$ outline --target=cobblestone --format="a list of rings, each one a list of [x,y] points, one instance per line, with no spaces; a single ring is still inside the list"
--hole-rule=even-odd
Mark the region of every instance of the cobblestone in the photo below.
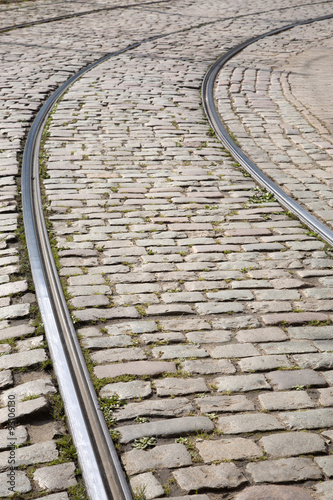
[[[75,477],[75,464],[71,462],[63,463],[64,464],[54,465],[49,467],[45,467],[37,469],[33,474],[33,478],[40,488],[51,490],[61,489],[68,488],[77,484]]]
[[[279,371],[268,373],[267,377],[271,384],[278,390],[282,390],[308,386],[325,386],[326,382],[322,376],[314,371],[306,369],[306,370]]]
[[[266,462],[247,464],[247,471],[251,476],[255,483],[260,483],[264,481],[267,481],[271,483],[277,483],[295,481],[301,481],[321,478],[322,474],[319,469],[314,463],[313,461],[307,458],[290,458],[286,459],[281,459],[272,461],[268,460]]]
[[[187,434],[193,432],[197,432],[204,431],[209,432],[214,429],[214,425],[208,417],[183,417],[178,419],[171,419],[167,421],[160,420],[162,421],[151,422],[147,424],[130,425],[116,429],[120,431],[121,434],[120,443],[126,443],[144,436],[171,436]]]
[[[289,432],[291,433],[283,434],[279,433],[264,437],[259,440],[259,444],[263,447],[264,451],[270,456],[275,457],[285,457],[309,454],[324,453],[326,450],[325,444],[322,438],[316,434],[312,433],[294,432]]]
[[[252,432],[261,431],[269,431],[283,429],[283,425],[272,415],[269,415],[257,413],[249,413],[242,415],[234,415],[232,420],[228,417],[219,417],[217,424],[218,428],[225,434],[235,434]]]
[[[222,488],[234,488],[247,481],[246,480],[242,473],[238,470],[234,464],[221,464],[217,465],[199,466],[195,468],[187,468],[174,472],[173,475],[181,488],[186,491],[191,492],[200,490],[208,487],[214,490]]]
[[[174,468],[184,466],[189,466],[192,462],[191,457],[184,445],[180,444],[172,444],[170,445],[163,445],[147,451],[133,450],[124,454],[122,459],[126,472],[130,475],[141,473],[153,469]]]
[[[246,458],[250,459],[253,458],[257,458],[263,455],[262,451],[253,441],[242,438],[236,438],[232,439],[226,439],[210,441],[196,441],[196,447],[198,448],[199,452],[205,463],[209,463],[217,461],[228,460],[238,460]]]
[[[257,500],[264,500],[268,499],[275,500],[311,500],[314,498],[303,489],[299,487],[289,486],[266,485],[264,486],[252,486],[245,489],[241,492],[236,495],[235,500],[252,500],[254,497]]]

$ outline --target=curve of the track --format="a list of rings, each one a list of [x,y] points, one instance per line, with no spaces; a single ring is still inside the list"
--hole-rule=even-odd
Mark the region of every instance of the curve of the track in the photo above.
[[[220,118],[215,105],[214,98],[214,85],[219,72],[226,63],[244,49],[250,45],[266,37],[273,36],[296,27],[333,18],[333,14],[318,18],[300,21],[247,40],[233,48],[217,60],[211,67],[205,76],[202,87],[203,106],[211,125],[222,143],[244,169],[246,169],[259,184],[272,193],[284,207],[295,215],[306,225],[331,245],[333,244],[333,232],[288,195],[274,182],[257,167],[244,153],[236,144],[229,135]]]
[[[42,129],[53,106],[65,91],[81,76],[92,68],[113,56],[135,48],[147,42],[174,34],[174,32],[152,37],[105,56],[80,71],[61,86],[46,102],[37,116],[28,136],[23,161],[23,206],[27,239],[36,289],[50,347],[69,420],[89,494],[91,499],[114,498],[131,498],[105,424],[98,406],[97,399],[88,374],[60,286],[47,237],[40,201],[38,173],[38,154]],[[229,59],[234,54],[249,44],[265,36],[270,36],[299,25],[333,17],[331,15],[292,24],[257,37],[238,46],[227,54],[222,60]],[[214,64],[205,80],[204,95],[211,93],[208,101],[212,101],[212,91],[215,77],[218,72],[218,64]],[[222,133],[223,141],[227,148],[232,146],[232,153],[241,164],[243,154],[232,141],[225,138],[226,134]],[[70,416],[72,409],[79,410],[85,404],[84,414],[90,414],[83,427],[78,424],[78,415]],[[272,190],[282,203],[285,198],[279,191],[278,187],[274,188],[276,192],[267,184],[268,189]],[[71,382],[62,380],[62,374],[64,370],[72,377]],[[220,126],[216,125],[218,119],[210,117],[213,126],[219,135]],[[74,355],[75,361],[71,361],[71,368],[66,368],[70,352]],[[213,111],[213,104],[206,105],[208,115]],[[95,457],[96,466],[92,467],[91,454]],[[48,293],[51,288],[55,294],[51,299]],[[110,470],[107,465],[110,461],[114,464]],[[198,27],[212,23],[201,23]],[[84,427],[84,435],[79,434]],[[44,268],[41,273],[41,260]],[[36,229],[42,234],[37,236]],[[96,422],[91,424],[90,417]],[[95,430],[99,436],[94,437]],[[101,460],[104,465],[99,467]],[[313,229],[321,232],[312,225]],[[187,31],[183,29],[176,32]],[[98,474],[99,480],[95,479]]]

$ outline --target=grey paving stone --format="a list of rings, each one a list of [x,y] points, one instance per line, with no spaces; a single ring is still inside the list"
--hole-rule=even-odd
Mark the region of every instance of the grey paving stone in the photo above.
[[[150,344],[159,342],[172,343],[181,343],[186,341],[186,339],[183,333],[179,332],[154,332],[156,333],[148,334],[142,334],[140,337],[140,342],[146,344]]]
[[[123,427],[119,427],[115,429],[121,433],[120,443],[126,443],[145,436],[158,436],[165,437],[185,435],[190,433],[203,431],[210,432],[214,429],[214,423],[207,417],[183,417],[166,420],[168,421],[163,420],[135,425],[130,425]]]
[[[310,408],[318,405],[313,401],[311,399],[305,390],[295,391],[276,392],[260,394],[258,397],[260,403],[263,409],[268,410],[280,410]]]
[[[166,303],[188,302],[197,302],[204,301],[207,299],[199,292],[180,292],[176,293],[165,293],[161,294],[161,299]]]
[[[230,417],[219,417],[217,423],[217,427],[225,434],[235,434],[252,432],[261,431],[267,431],[280,430],[284,428],[282,424],[272,415],[265,414],[261,413],[247,413],[249,414],[238,415],[234,415],[231,420]]]
[[[207,349],[210,355],[214,358],[241,358],[245,357],[246,358],[250,356],[259,356],[259,352],[252,344],[246,343],[241,344],[232,344],[221,346],[213,347]]]
[[[177,482],[182,489],[190,493],[199,491],[207,488],[215,490],[223,488],[235,488],[247,481],[241,472],[237,468],[234,464],[226,463],[228,464],[210,465],[206,465],[188,468],[183,468],[172,473]]]
[[[263,486],[251,486],[246,488],[242,491],[236,495],[235,500],[293,500],[313,500],[313,498],[308,491],[304,488],[292,486],[279,485],[265,485]]]
[[[317,341],[313,341],[313,345],[318,349],[321,351],[333,351],[333,340],[319,340]]]
[[[58,452],[55,441],[45,441],[47,442],[34,444],[30,446],[19,448],[15,450],[15,460],[16,466],[25,465],[29,465],[37,463],[42,463],[49,462],[58,458]],[[0,453],[0,470],[1,472],[8,469],[8,461],[11,455],[11,451],[5,451]]]
[[[15,471],[15,476],[9,477],[7,476],[8,472],[2,473],[0,475],[0,495],[3,499],[9,496],[9,495],[13,495],[15,492],[20,493],[26,493],[31,491],[32,489],[30,482],[25,472],[19,471]],[[8,479],[11,483],[7,483]]]
[[[106,296],[102,295],[90,295],[92,296],[86,295],[88,296],[79,296],[74,298],[69,301],[71,305],[75,308],[84,307],[107,306],[110,302],[108,298]]]
[[[304,287],[304,281],[296,279],[290,278],[291,279],[285,278],[283,279],[274,279],[270,280],[270,282],[273,286],[274,288],[279,289],[285,289],[300,288]]]
[[[212,359],[205,360],[199,359],[201,360],[187,360],[181,363],[181,367],[182,371],[193,374],[215,374],[217,373],[232,374],[236,372],[236,370],[232,363],[228,359],[210,360]]]
[[[164,305],[160,304],[162,305],[154,305],[148,306],[146,310],[146,314],[151,316],[168,315],[172,314],[176,315],[181,314],[193,314],[193,310],[191,306],[183,304],[174,304]]]
[[[265,354],[282,354],[316,352],[316,349],[308,341],[298,341],[276,342],[265,344],[260,344],[260,349],[264,350]]]
[[[72,276],[68,278],[68,282],[70,286],[75,286],[94,285],[101,285],[105,284],[105,279],[102,275],[98,274],[93,274],[95,275],[88,275]]]
[[[258,374],[251,374],[249,375],[235,375],[231,377],[220,377],[213,379],[212,383],[217,386],[218,392],[230,391],[232,392],[249,391],[261,389],[271,389],[271,386],[267,382],[264,375]]]
[[[152,499],[164,494],[164,490],[162,486],[156,478],[150,471],[145,473],[141,474],[130,479],[131,488],[135,495],[144,494],[146,500]]]
[[[153,448],[152,450],[133,450],[123,454],[122,459],[126,472],[130,475],[137,474],[148,471],[151,469],[156,469],[173,468],[187,466],[192,464],[191,456],[183,444],[168,444]]]
[[[297,481],[303,481],[313,479],[319,479],[323,476],[320,470],[310,458],[288,458],[286,459],[282,459],[257,463],[251,463],[247,465],[246,469],[255,483],[267,482],[274,483]]]
[[[236,312],[240,313],[244,311],[244,306],[240,304],[232,302],[223,303],[213,302],[207,303],[199,303],[195,304],[196,307],[199,314],[201,315],[220,314],[233,312],[236,313]]]
[[[0,331],[0,341],[11,338],[20,337],[24,335],[34,333],[35,329],[35,328],[26,324],[21,324],[23,325],[11,326],[7,327],[1,330]]]
[[[28,439],[28,433],[26,427],[22,426],[17,426],[14,431],[14,435],[11,434],[12,431],[10,431],[7,429],[0,430],[0,450],[2,450],[11,447],[11,442],[13,442],[12,437],[15,437],[15,445],[19,446],[20,445],[26,444],[26,443]]]
[[[99,349],[117,347],[125,347],[131,345],[133,342],[132,338],[128,335],[116,335],[118,336],[108,337],[105,336],[101,337],[88,337],[82,340],[82,343],[85,348],[92,349]]]
[[[333,339],[333,332],[331,326],[305,326],[301,327],[288,327],[288,333],[291,338],[299,339],[320,340]]]
[[[281,328],[277,327],[269,327],[265,328],[257,328],[245,330],[241,330],[237,333],[236,337],[239,342],[251,342],[255,343],[264,342],[280,342],[288,339],[287,335],[284,332]]]
[[[273,289],[275,290],[266,290],[254,291],[254,293],[256,300],[261,301],[287,300],[290,301],[294,300],[298,300],[301,298],[299,293],[295,290],[279,290]]]
[[[200,343],[198,344],[228,342],[232,337],[231,333],[224,330],[214,330],[212,331],[198,331],[186,333],[186,337],[189,342]]]
[[[41,335],[39,336],[33,337],[23,340],[18,340],[16,343],[16,347],[18,351],[18,352],[29,351],[36,348],[41,347],[43,347],[44,343],[44,337],[45,336]]]
[[[263,451],[251,439],[239,438],[235,438],[231,439],[222,439],[210,441],[196,440],[195,444],[199,452],[205,463],[210,463],[215,461],[228,460],[236,460],[256,458],[263,455]]]
[[[273,313],[288,312],[292,311],[292,307],[290,302],[284,301],[277,301],[272,300],[268,301],[255,301],[248,304],[248,308],[254,313]]]
[[[191,403],[187,398],[173,398],[175,399],[153,400],[149,400],[137,403],[130,403],[114,411],[118,421],[135,418],[136,416],[159,417],[174,417],[187,415],[195,410]]]
[[[161,345],[152,349],[152,353],[155,358],[163,359],[186,358],[197,357],[201,358],[204,357],[208,357],[207,350],[199,348],[195,346],[178,344],[174,346],[165,346]]]
[[[189,379],[185,379],[173,378],[169,377],[162,380],[156,380],[155,383],[156,391],[158,396],[178,395],[182,395],[194,393],[201,393],[208,392],[209,390],[204,379],[205,378]]]
[[[117,363],[105,365],[102,365],[94,367],[94,371],[95,375],[99,378],[114,378],[123,375],[127,374],[132,375],[150,375],[152,376],[167,372],[170,373],[175,373],[177,369],[175,364],[171,362],[149,361],[132,361],[125,363]]]
[[[320,405],[325,407],[329,407],[333,406],[333,388],[331,387],[323,389],[318,389],[319,397],[319,403]]]
[[[329,385],[333,385],[333,370],[328,371],[322,372],[322,376],[326,379]]]
[[[231,285],[232,289],[261,289],[272,288],[272,285],[268,282],[264,280],[255,280],[247,279],[249,280],[244,280],[232,282]]]
[[[167,331],[173,331],[171,330],[180,331],[188,331],[209,330],[213,327],[206,321],[202,319],[197,318],[193,319],[177,318],[168,320],[164,319],[160,320],[159,323],[162,328]]]
[[[44,361],[46,361],[47,357],[46,353],[44,349],[36,349],[31,351],[28,357],[25,352],[5,355],[0,357],[0,369],[18,368],[26,366],[32,366]]]
[[[92,354],[91,358],[94,362],[99,363],[117,362],[121,360],[140,360],[148,358],[144,351],[140,348],[112,348],[114,349],[98,351]]]
[[[316,370],[317,369],[328,369],[333,368],[333,353],[328,353],[322,352],[324,353],[320,353],[302,354],[294,355],[295,362],[302,368],[308,368]]]
[[[283,355],[270,355],[268,356],[256,356],[249,358],[244,358],[238,362],[239,368],[240,366],[241,371],[245,372],[258,371],[264,371],[276,368],[283,368],[290,367],[291,365],[287,357]]]
[[[212,321],[213,328],[217,329],[236,330],[244,328],[255,328],[260,326],[260,320],[252,315],[246,316],[245,314],[244,316],[229,318],[223,318]]]
[[[326,321],[330,319],[327,314],[312,312],[299,312],[301,313],[275,314],[269,314],[262,316],[262,321],[267,325],[275,325],[283,322],[291,324],[297,324],[306,323],[312,321]],[[306,338],[304,337],[298,337],[301,338]]]
[[[213,292],[208,292],[207,295],[208,299],[210,299],[218,301],[249,300],[253,300],[254,298],[253,294],[250,291],[246,290],[221,290],[223,291]]]
[[[9,400],[8,396],[14,396],[16,401],[21,401],[21,400],[30,396],[39,396],[44,395],[50,393],[56,393],[57,391],[49,376],[44,377],[39,379],[24,383],[16,386],[6,391],[2,392],[0,399],[1,406],[6,406]]]
[[[332,500],[333,498],[333,481],[325,480],[327,481],[316,483],[318,484],[314,485],[314,489],[320,500]]]
[[[155,321],[151,320],[141,320],[137,321],[122,322],[111,326],[107,325],[106,328],[108,335],[119,335],[132,333],[136,334],[147,333],[155,332],[157,329],[157,325]]]
[[[321,469],[323,469],[323,470],[326,475],[326,476],[331,477],[333,476],[333,457],[331,456],[328,456],[324,457],[316,457],[315,460]]]
[[[130,382],[121,382],[108,384],[103,387],[100,391],[100,396],[106,398],[114,395],[118,395],[120,399],[126,399],[141,398],[149,396],[152,393],[151,384],[152,383],[139,380],[135,380]]]
[[[0,344],[0,355],[5,354],[7,354],[11,352],[11,346],[8,344]]]
[[[28,286],[26,279],[21,281],[16,281],[0,285],[0,296],[12,295],[12,294],[25,292],[27,290]]]
[[[103,335],[101,331],[98,327],[84,327],[86,328],[81,328],[77,331],[80,336],[85,338],[102,336]]]
[[[57,465],[55,465],[48,467],[40,468],[35,471],[33,475],[33,479],[40,488],[49,490],[66,489],[77,484],[75,477],[75,464],[72,462],[68,462]]]
[[[326,449],[325,442],[318,434],[307,432],[290,432],[288,433],[281,433],[273,434],[269,436],[265,436],[259,440],[258,444],[263,447],[263,448],[268,455],[272,457],[285,457],[309,454],[321,453],[325,453]]]
[[[202,413],[228,412],[245,411],[251,411],[255,409],[253,402],[249,400],[246,396],[242,395],[236,395],[232,396],[210,396],[202,398],[197,398],[194,400],[196,405],[199,407]]]
[[[16,406],[16,418],[19,419],[25,417],[29,415],[34,416],[40,413],[46,413],[48,409],[48,403],[44,397],[39,397],[39,398],[22,402],[19,402]],[[0,411],[0,425],[8,421],[8,408],[2,408]]]
[[[14,319],[27,316],[29,314],[30,308],[30,304],[26,304],[25,303],[21,304],[9,305],[10,306],[0,308],[0,320],[7,319]]]
[[[129,306],[127,307],[113,307],[109,309],[88,308],[83,310],[75,310],[75,316],[78,320],[83,322],[90,321],[97,321],[101,319],[106,319],[129,318],[139,318],[140,314],[134,306]]]
[[[0,388],[3,389],[13,384],[13,379],[12,372],[9,370],[4,370],[0,372]]]
[[[329,408],[324,409],[314,409],[306,410],[298,412],[283,412],[279,414],[279,417],[284,423],[288,429],[311,429],[331,427],[333,413],[333,409]]]
[[[274,387],[278,390],[292,389],[293,388],[311,386],[317,386],[322,387],[326,385],[326,382],[324,378],[313,370],[306,369],[304,370],[295,370],[279,371],[271,372],[266,375],[267,378]]]

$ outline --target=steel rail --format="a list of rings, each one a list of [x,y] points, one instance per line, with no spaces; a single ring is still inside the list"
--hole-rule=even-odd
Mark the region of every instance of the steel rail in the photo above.
[[[300,205],[265,174],[255,165],[236,144],[231,138],[221,120],[215,104],[214,93],[214,86],[218,73],[229,60],[251,44],[270,36],[276,35],[296,27],[333,18],[333,14],[296,22],[264,33],[258,36],[249,39],[231,49],[217,60],[209,69],[204,78],[202,85],[202,101],[205,112],[213,129],[218,137],[225,147],[242,167],[262,186],[272,193],[276,198],[286,209],[294,214],[307,226],[316,233],[329,244],[333,245],[333,231],[315,217]]]
[[[132,496],[103,416],[76,334],[63,292],[54,261],[42,209],[39,176],[39,151],[43,128],[53,106],[69,87],[85,73],[104,61],[139,45],[135,44],[126,48],[103,57],[80,71],[69,79],[50,96],[38,113],[28,134],[23,156],[22,169],[22,195],[23,211],[26,239],[37,298],[54,367],[64,403],[68,421],[90,500],[131,500]]]

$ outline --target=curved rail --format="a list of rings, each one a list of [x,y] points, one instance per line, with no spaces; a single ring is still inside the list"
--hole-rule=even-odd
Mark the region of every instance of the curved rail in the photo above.
[[[232,58],[248,46],[264,38],[278,34],[291,29],[295,27],[333,18],[333,14],[296,22],[249,39],[233,48],[217,60],[210,68],[206,74],[202,86],[202,96],[203,106],[210,123],[216,134],[225,147],[242,167],[247,170],[255,180],[273,194],[282,205],[289,211],[296,215],[301,221],[315,232],[327,242],[333,246],[333,231],[331,230],[312,215],[288,195],[275,183],[256,166],[233,141],[222,123],[215,105],[214,94],[214,85],[218,74],[222,67]]]
[[[99,407],[97,398],[76,334],[67,306],[55,265],[42,211],[39,177],[39,150],[43,128],[53,106],[62,95],[80,76],[108,58],[126,51],[138,45],[138,43],[104,57],[80,71],[61,86],[45,103],[37,115],[29,132],[23,156],[22,173],[22,190],[23,212],[27,245],[37,297],[49,347],[63,400],[71,433],[78,453],[78,457],[89,496],[91,500],[132,500],[131,494],[102,413]]]

